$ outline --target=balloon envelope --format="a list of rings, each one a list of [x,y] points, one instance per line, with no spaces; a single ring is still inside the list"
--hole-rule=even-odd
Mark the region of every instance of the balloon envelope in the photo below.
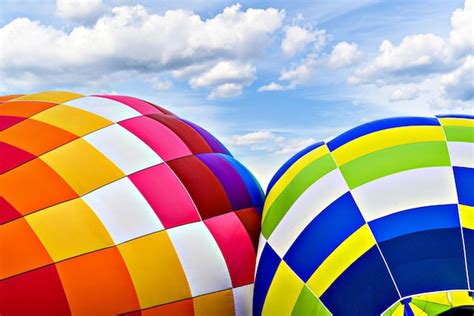
[[[252,175],[236,161],[222,144],[204,129],[146,101],[126,96],[108,95],[87,96],[66,92],[45,92],[29,95],[7,96],[0,98],[0,218],[1,258],[0,313],[7,315],[47,314],[52,315],[74,315],[231,314],[246,314],[250,308],[263,193]]]
[[[461,290],[460,300],[443,302],[448,308],[457,304],[472,304],[471,290],[474,282],[474,120],[472,116],[458,115],[433,117],[408,117],[379,120],[355,128],[326,143],[322,142],[307,148],[290,159],[277,173],[270,183],[262,217],[262,232],[259,246],[253,308],[254,315],[292,314],[297,315],[379,315],[385,312],[389,315],[422,306],[419,295],[457,290]]]

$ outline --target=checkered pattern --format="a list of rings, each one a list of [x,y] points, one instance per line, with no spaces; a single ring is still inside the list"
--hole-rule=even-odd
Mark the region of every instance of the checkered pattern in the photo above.
[[[53,315],[81,314],[86,315],[153,315],[162,313],[196,315],[211,315],[248,314],[250,309],[263,193],[251,174],[231,156],[225,147],[204,129],[180,118],[162,108],[132,97],[103,95],[87,96],[66,92],[44,92],[35,94],[0,97],[0,238],[1,242],[0,279],[0,315],[46,314]]]
[[[463,115],[449,115],[429,118],[419,117],[392,118],[368,123],[347,132],[326,143],[321,142],[307,148],[288,161],[277,173],[270,183],[262,218],[262,233],[260,238],[253,307],[254,315],[294,314],[345,315],[392,315],[395,310],[403,310],[406,299],[423,294],[451,290],[462,290],[467,300],[473,303],[466,291],[473,291],[474,279],[474,117]],[[435,295],[430,297],[431,302],[436,302]],[[387,310],[395,303],[394,309]]]

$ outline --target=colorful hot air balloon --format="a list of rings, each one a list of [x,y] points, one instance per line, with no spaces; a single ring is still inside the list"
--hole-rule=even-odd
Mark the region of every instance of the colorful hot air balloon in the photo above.
[[[0,107],[0,279],[0,315],[148,315],[163,314],[210,315],[245,314],[250,309],[263,194],[253,176],[235,160],[219,141],[202,128],[150,103],[132,97],[111,95],[86,96],[65,92],[46,92],[36,94],[1,97]]]
[[[456,305],[473,304],[472,292],[474,280],[474,116],[450,115],[429,118],[419,117],[392,118],[365,124],[347,132],[326,143],[321,142],[307,148],[289,160],[277,173],[270,183],[262,218],[262,232],[259,246],[254,294],[253,315],[381,315],[416,315],[421,310],[428,314],[437,313]]]

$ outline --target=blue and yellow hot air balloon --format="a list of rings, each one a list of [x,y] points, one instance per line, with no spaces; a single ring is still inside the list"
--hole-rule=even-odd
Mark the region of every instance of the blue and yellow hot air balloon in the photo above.
[[[272,179],[264,207],[256,276],[253,311],[255,315],[435,315],[457,305],[473,305],[472,290],[474,286],[474,117],[465,115],[444,115],[435,117],[408,117],[379,120],[355,128],[326,143],[322,142],[306,148],[288,161]]]

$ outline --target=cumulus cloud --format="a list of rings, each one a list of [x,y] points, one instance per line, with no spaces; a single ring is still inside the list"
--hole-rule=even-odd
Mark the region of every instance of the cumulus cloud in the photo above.
[[[236,135],[231,138],[233,146],[234,145],[240,146],[245,145],[250,145],[263,143],[273,139],[277,137],[272,133],[268,131],[257,131],[255,132],[251,132],[241,135]]]
[[[281,83],[272,82],[258,88],[257,92],[280,91],[294,89],[299,85],[307,83],[314,75],[317,68],[320,67],[336,69],[353,66],[361,61],[362,54],[357,43],[339,42],[333,48],[332,52],[328,56],[318,52],[324,47],[324,41],[318,41],[319,44],[314,46],[307,55],[298,62],[291,64],[289,68],[285,67],[280,71],[280,75],[278,79]],[[323,34],[325,34],[325,30],[322,30]]]
[[[405,100],[411,100],[415,98],[419,95],[419,88],[415,85],[401,85],[403,86],[396,87],[391,94],[389,98],[390,103],[391,102],[395,102]]]
[[[325,31],[323,30],[314,30],[310,28],[306,28],[295,25],[293,25],[286,28],[284,37],[281,43],[281,48],[282,52],[285,56],[290,57],[305,50],[308,45],[311,44],[318,49],[324,46],[326,40]]]
[[[473,21],[474,13],[474,0],[466,0],[465,2],[464,9],[456,9],[453,13],[451,17],[451,23],[452,29],[449,35],[449,42],[454,54],[463,55],[467,53],[473,53],[474,49]]]
[[[149,84],[151,88],[158,91],[162,91],[169,90],[173,85],[172,81],[170,80],[163,80],[158,77],[153,77],[147,78],[146,77],[145,82]]]
[[[282,85],[274,82],[269,83],[271,84],[264,85],[258,88],[257,92],[276,91],[281,91],[288,90],[288,87]]]
[[[281,83],[271,82],[258,88],[257,92],[280,91],[293,89],[298,86],[309,82],[314,75],[317,67],[331,68],[334,69],[348,67],[352,66],[360,62],[362,54],[357,43],[339,42],[334,46],[332,51],[329,55],[325,53],[326,42],[332,38],[324,29],[318,29],[314,26],[309,24],[305,26],[294,25],[286,26],[284,36],[281,45],[282,54],[286,57],[293,57],[299,53],[306,52],[306,54],[296,62],[294,61],[288,66],[282,68],[278,79]],[[295,19],[294,23],[300,23],[303,19],[302,14]]]
[[[219,87],[215,92],[215,96],[224,95],[223,91],[239,91],[236,87],[223,84],[245,85],[254,80],[256,72],[250,62],[259,56],[271,41],[272,34],[281,27],[285,12],[271,8],[242,10],[239,4],[225,8],[221,13],[203,21],[200,16],[184,10],[169,10],[164,15],[150,14],[142,5],[116,7],[108,14],[102,16],[91,26],[77,26],[68,31],[25,18],[18,18],[0,28],[0,43],[7,43],[0,51],[0,76],[7,78],[6,85],[12,85],[28,77],[41,77],[43,82],[53,83],[64,82],[91,81],[104,74],[122,71],[133,71],[145,74],[153,74],[169,72],[176,77],[189,80],[194,87]],[[232,75],[219,71],[227,65],[233,71]],[[244,69],[240,72],[234,69],[232,65],[244,65]]]
[[[416,35],[406,36],[398,46],[394,46],[389,40],[384,40],[379,47],[379,55],[367,66],[357,69],[352,77],[349,78],[349,82],[353,84],[358,84],[367,83],[377,79],[386,79],[392,76],[413,76],[431,72],[438,70],[442,66],[446,59],[443,39],[433,34],[420,34]]]
[[[293,88],[298,85],[306,82],[310,79],[315,68],[317,64],[317,59],[316,54],[309,54],[301,63],[293,65],[290,69],[283,69],[280,75],[279,80],[288,82],[288,87]]]
[[[77,22],[82,21],[89,21],[99,17],[103,13],[104,7],[102,0],[57,0],[55,14],[63,19]]]
[[[281,91],[294,89],[296,87],[309,81],[311,78],[318,64],[317,55],[314,53],[309,53],[301,62],[292,64],[288,69],[285,66],[280,72],[279,81],[281,81],[281,84],[273,82],[269,84],[259,87],[257,91],[260,92]]]
[[[442,76],[441,81],[443,92],[450,98],[463,101],[474,100],[474,56],[469,55],[461,66],[453,71]]]
[[[256,79],[256,68],[249,63],[244,63],[232,61],[221,61],[216,64],[210,69],[190,79],[189,83],[192,88],[199,88],[213,86],[215,87],[208,96],[211,99],[235,97],[241,94],[244,86],[250,85]]]
[[[248,63],[245,64],[240,62],[230,61],[221,61],[216,64],[210,69],[196,76],[191,78],[189,82],[192,88],[199,88],[213,86],[218,86],[210,93],[209,98],[231,97],[240,95],[244,86],[250,85],[256,79],[256,72],[255,67]]]
[[[339,68],[351,66],[360,61],[361,55],[358,44],[356,43],[350,43],[343,41],[335,45],[329,57],[328,61],[328,65],[332,68]]]
[[[315,143],[317,141],[313,138],[298,138],[300,139],[295,139],[287,140],[284,145],[279,148],[276,152],[278,154],[294,154],[305,148],[310,145]]]
[[[209,99],[228,98],[235,97],[241,95],[243,87],[242,85],[233,83],[226,83],[218,86],[212,90],[208,97]]]
[[[235,135],[231,137],[228,143],[232,146],[237,147],[244,147],[253,151],[258,151],[277,154],[293,154],[310,145],[316,142],[314,138],[288,138],[269,131],[254,131],[256,132],[251,132],[241,135]]]
[[[281,67],[279,79],[280,83],[271,82],[258,88],[257,91],[260,92],[281,91],[294,89],[299,85],[306,83],[310,80],[315,70],[317,65],[323,64],[323,51],[327,41],[330,36],[326,34],[326,30],[317,28],[310,24],[303,26],[295,24],[303,22],[303,17],[300,13],[293,21],[293,25],[286,26],[284,36],[281,43],[281,48],[282,54],[286,57],[296,57],[299,53],[306,52],[298,61],[292,61],[289,66]]]
[[[395,45],[388,40],[384,40],[380,46],[378,55],[368,63],[356,69],[347,81],[352,84],[372,84],[379,88],[392,87],[392,93],[389,97],[390,101],[408,100],[418,98],[423,94],[432,99],[431,103],[439,107],[441,103],[444,108],[450,107],[455,108],[463,108],[468,106],[462,102],[472,103],[474,96],[473,78],[474,74],[473,64],[474,56],[474,39],[472,25],[472,18],[474,14],[474,0],[465,0],[464,8],[455,10],[451,17],[451,30],[447,39],[433,34],[406,35],[399,44]],[[422,90],[418,89],[420,86],[426,87]]]

